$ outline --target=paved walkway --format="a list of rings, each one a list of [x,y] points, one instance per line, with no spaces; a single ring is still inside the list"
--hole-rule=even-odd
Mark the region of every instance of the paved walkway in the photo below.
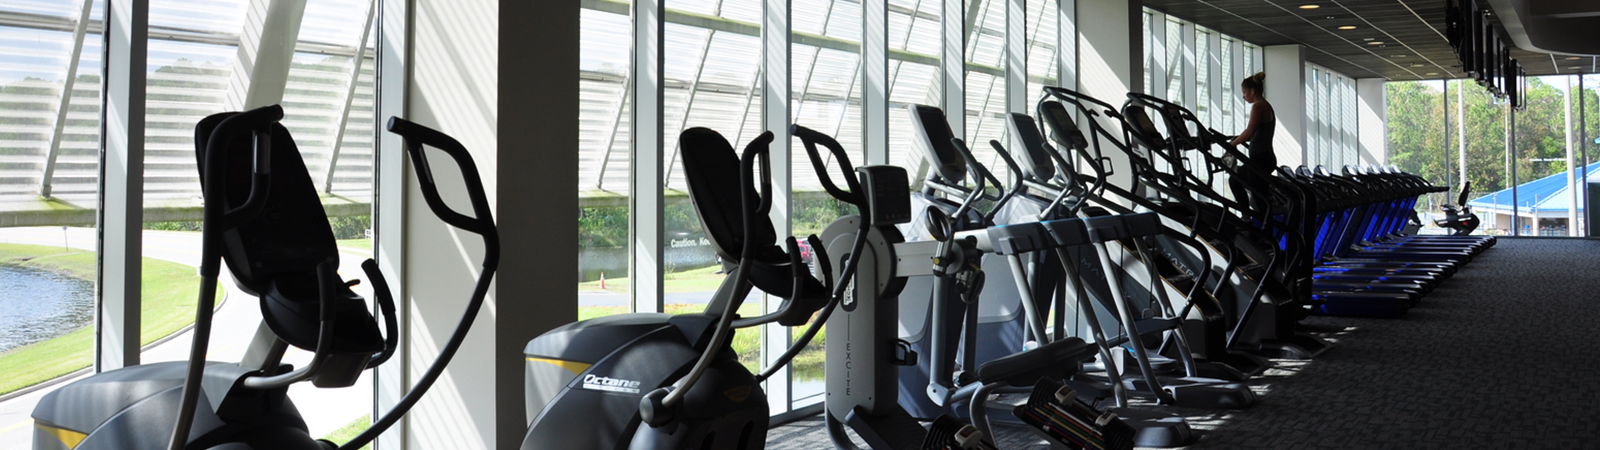
[[[370,412],[372,388],[369,378],[365,374],[353,387],[338,389],[317,389],[306,383],[296,383],[288,392],[306,420],[312,436],[322,436]],[[254,298],[239,291],[229,276],[221,280],[227,293],[226,299],[215,315],[208,360],[237,361],[241,359],[261,319],[258,304]],[[0,402],[0,449],[32,449],[31,412],[41,397],[63,383]],[[195,232],[144,231],[144,256],[197,267],[200,259],[200,234]],[[26,244],[63,246],[80,249],[94,250],[95,230],[91,228],[0,228],[0,242]],[[191,340],[190,331],[183,331],[172,339],[145,349],[141,354],[141,362],[179,361],[187,358]],[[346,278],[361,278],[363,283],[357,292],[370,297],[365,278],[358,264],[368,256],[341,251],[340,274]],[[291,348],[284,361],[299,366],[309,362],[312,353]]]

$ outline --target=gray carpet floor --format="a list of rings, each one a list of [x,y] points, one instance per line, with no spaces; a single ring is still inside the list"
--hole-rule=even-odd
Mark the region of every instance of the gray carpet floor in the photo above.
[[[1248,410],[1227,411],[1168,408],[1187,417],[1201,437],[1189,449],[1523,449],[1563,449],[1600,448],[1600,305],[1600,295],[1600,241],[1568,239],[1502,239],[1401,318],[1310,317],[1302,324],[1336,345],[1313,361],[1274,360],[1275,367],[1250,382],[1260,401]],[[771,449],[819,449],[832,447],[819,416],[773,428],[767,437]],[[1002,448],[1047,448],[1023,428],[997,428]]]

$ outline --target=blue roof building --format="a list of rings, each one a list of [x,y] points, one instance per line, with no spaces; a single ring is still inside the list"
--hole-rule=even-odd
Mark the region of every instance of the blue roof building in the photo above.
[[[1552,231],[1562,235],[1567,227],[1568,212],[1573,206],[1573,197],[1570,193],[1565,171],[1554,174],[1516,186],[1515,201],[1512,188],[1507,188],[1474,198],[1467,203],[1484,221],[1486,227],[1509,232],[1510,218],[1513,213],[1519,218],[1518,223],[1523,227],[1522,234],[1548,234]],[[1590,183],[1600,183],[1600,161],[1586,167]],[[1576,198],[1579,211],[1583,210],[1584,195],[1580,184]],[[1552,229],[1541,233],[1543,227]],[[1579,178],[1583,173],[1580,168]]]

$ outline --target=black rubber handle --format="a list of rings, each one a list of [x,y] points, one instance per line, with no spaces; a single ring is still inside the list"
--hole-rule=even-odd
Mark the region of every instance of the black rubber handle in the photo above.
[[[391,117],[387,127],[388,131],[402,136],[405,147],[415,168],[424,198],[432,212],[449,225],[482,236],[486,243],[484,267],[493,269],[497,266],[499,249],[498,235],[485,191],[471,153],[457,140],[443,133],[398,117]],[[473,217],[459,213],[443,201],[433,176],[424,145],[438,149],[452,158],[461,172],[473,209]]]
[[[227,166],[225,153],[235,138],[245,134],[256,134],[258,141],[253,145],[251,187],[247,200],[239,206],[226,210],[218,209],[208,214],[207,223],[212,224],[223,230],[231,229],[259,213],[266,203],[270,181],[271,126],[282,120],[284,113],[280,105],[269,105],[229,116],[218,123],[207,140],[205,148],[205,181],[201,195],[207,203],[226,204],[225,183]]]
[[[856,205],[860,207],[865,206],[865,200],[858,180],[850,169],[852,167],[847,152],[834,138],[797,124],[790,127],[790,131],[793,136],[800,139],[806,149],[815,171],[825,190],[837,199]],[[848,192],[838,188],[827,172],[819,151],[816,147],[819,143],[828,149],[840,163]]]

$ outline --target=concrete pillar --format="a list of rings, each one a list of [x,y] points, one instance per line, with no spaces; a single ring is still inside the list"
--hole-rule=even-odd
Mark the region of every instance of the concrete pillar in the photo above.
[[[142,236],[145,139],[146,71],[149,0],[109,0],[107,7],[105,79],[105,93],[103,149],[100,164],[100,183],[102,202],[97,219],[100,232],[97,297],[96,370],[105,371],[139,364],[141,317]]]
[[[1167,36],[1167,22],[1165,13],[1153,12],[1150,23],[1151,55],[1146,55],[1141,58],[1141,74],[1138,80],[1142,85],[1143,63],[1149,63],[1151,74],[1151,86],[1141,86],[1140,91],[1161,98],[1167,98],[1169,70],[1167,56],[1167,45],[1179,45],[1180,39],[1176,36]],[[1142,34],[1142,22],[1136,32]],[[1139,49],[1143,50],[1142,41]],[[1142,21],[1142,10],[1140,16]]]
[[[247,6],[244,28],[241,32],[227,98],[227,109],[232,110],[244,110],[281,103],[283,96],[305,8],[306,0],[251,0]]]
[[[1564,110],[1566,149],[1566,174],[1568,203],[1567,214],[1567,230],[1570,236],[1574,237],[1581,236],[1578,229],[1578,192],[1579,186],[1575,177],[1578,163],[1575,157],[1575,137],[1573,131],[1573,124],[1572,97],[1577,94],[1573,87],[1573,76],[1567,76],[1567,87],[1564,97]]]
[[[1308,161],[1306,123],[1305,52],[1304,48],[1297,44],[1263,47],[1263,65],[1266,76],[1264,97],[1273,105],[1276,117],[1276,128],[1273,145],[1279,164],[1293,167]]]
[[[888,5],[887,0],[865,0],[861,2],[863,10],[862,21],[863,29],[860,53],[861,57],[860,74],[863,92],[862,102],[863,148],[865,152],[864,164],[873,165],[888,164],[888,64],[887,45]]]
[[[1357,135],[1358,145],[1358,162],[1362,164],[1387,165],[1386,147],[1387,139],[1385,94],[1385,78],[1364,78],[1356,80],[1356,93],[1358,101]]]
[[[406,418],[401,438],[380,440],[385,449],[518,449],[526,429],[522,348],[535,335],[576,319],[577,221],[572,219],[577,210],[578,136],[579,0],[524,1],[508,0],[386,0],[384,5],[402,11],[384,10],[383,45],[404,45],[403,57],[407,73],[400,100],[391,89],[379,93],[383,112],[400,102],[409,119],[452,135],[473,153],[499,227],[503,251],[496,283],[463,346],[439,380]],[[401,241],[400,272],[391,274],[402,288],[405,370],[412,377],[426,370],[455,329],[480,268],[483,249],[477,237],[449,228],[429,211],[407,166],[385,158],[378,169],[380,181],[400,177],[401,183],[380,182],[377,195],[380,253]],[[465,191],[450,162],[434,159],[434,174],[447,203],[462,205]],[[393,139],[384,139],[379,156],[402,152]],[[388,51],[381,48],[380,71],[393,70]],[[409,24],[409,33],[397,35],[386,32],[394,23]],[[392,394],[380,390],[380,403],[393,401]]]
[[[790,115],[792,34],[790,28],[792,17],[792,0],[764,0],[761,36],[763,43],[761,81],[762,121],[765,129],[774,133],[775,138],[770,147],[771,178],[773,186],[770,216],[779,239],[791,235],[791,215],[793,201],[791,139],[788,128],[793,122]],[[792,405],[791,390],[786,386],[791,380],[790,368],[786,366],[774,373],[766,384],[770,412],[774,414],[789,411]],[[773,364],[792,343],[791,336],[787,329],[777,324],[769,324],[763,327],[764,332],[761,356],[764,367]],[[783,298],[764,294],[764,313],[776,312],[782,305]]]
[[[1169,36],[1168,41],[1170,45],[1181,50],[1181,56],[1178,63],[1183,82],[1180,91],[1180,98],[1173,98],[1169,100],[1184,106],[1197,114],[1199,110],[1198,97],[1198,62],[1204,55],[1198,54],[1197,31],[1196,25],[1191,22],[1183,22],[1180,26],[1180,32],[1177,43],[1172,41],[1173,37]]]
[[[1207,116],[1203,118],[1207,126],[1220,130],[1225,129],[1229,126],[1222,123],[1222,102],[1234,101],[1223,97],[1223,83],[1232,82],[1224,79],[1221,63],[1221,54],[1230,50],[1222,47],[1221,34],[1216,32],[1206,33],[1208,54],[1199,55],[1199,64],[1208,74],[1207,84],[1198,88],[1207,91]]]
[[[1077,17],[1095,19],[1078,21],[1078,50],[1079,56],[1078,91],[1113,105],[1121,105],[1129,92],[1142,91],[1142,0],[1078,1]],[[1125,187],[1131,185],[1132,180],[1127,156],[1106,146],[1114,173],[1107,181]],[[1122,124],[1103,115],[1094,118],[1114,134],[1120,133]]]
[[[394,134],[380,131],[376,137],[375,169],[373,208],[373,258],[384,273],[397,275],[387,277],[390,290],[396,301],[397,316],[401,321],[399,347],[389,362],[373,370],[374,398],[371,417],[378,417],[401,401],[411,384],[411,329],[410,322],[412,302],[398,300],[410,298],[404,281],[399,275],[405,272],[405,237],[400,231],[406,228],[407,217],[402,213],[406,208],[408,191],[407,158],[403,151],[384,151],[402,149],[402,140]],[[410,0],[378,0],[378,21],[375,68],[377,119],[381,122],[390,116],[408,116],[407,98],[409,47]],[[404,449],[409,431],[409,420],[401,419],[374,441],[373,448],[384,450]]]
[[[631,3],[633,22],[632,105],[630,167],[631,177],[629,202],[630,226],[629,290],[634,312],[662,312],[664,308],[664,200],[666,167],[664,125],[664,0],[638,0]]]

